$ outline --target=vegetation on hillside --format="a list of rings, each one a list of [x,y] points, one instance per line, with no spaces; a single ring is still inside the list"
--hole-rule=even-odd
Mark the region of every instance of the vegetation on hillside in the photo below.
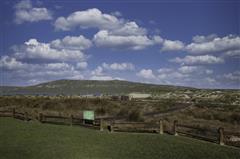
[[[37,116],[41,112],[45,114],[68,116],[72,114],[77,116],[81,116],[83,110],[94,110],[97,117],[111,117],[116,119],[114,120],[141,121],[150,121],[152,120],[157,121],[161,118],[165,119],[171,123],[176,120],[191,124],[193,123],[209,127],[216,127],[216,128],[221,126],[229,130],[234,130],[240,129],[239,123],[240,119],[240,105],[234,105],[215,100],[213,104],[210,100],[208,102],[205,98],[203,103],[200,99],[198,102],[191,102],[191,100],[183,102],[174,98],[161,99],[157,100],[135,101],[127,101],[113,100],[102,98],[80,98],[56,97],[58,98],[50,97],[36,97],[32,96],[28,97],[20,96],[10,96],[6,97],[0,97],[0,110],[10,110],[15,107],[17,111],[23,112],[27,112],[32,115]],[[215,104],[218,102],[219,104]]]
[[[140,92],[145,93],[160,94],[166,92],[177,90],[183,90],[189,88],[187,87],[171,86],[165,85],[161,85],[147,84],[134,82],[114,80],[112,81],[105,81],[85,80],[56,80],[58,81],[54,81],[40,84],[32,86],[22,87],[3,87],[5,86],[0,87],[0,95],[27,95],[51,95],[49,96],[56,95],[79,95],[92,94],[96,95],[103,94],[107,95],[120,94],[127,94],[133,92]],[[194,88],[190,88],[188,89],[192,89]]]

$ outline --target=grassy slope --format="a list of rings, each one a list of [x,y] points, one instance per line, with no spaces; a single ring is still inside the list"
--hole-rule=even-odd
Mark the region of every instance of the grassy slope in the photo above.
[[[92,94],[100,93],[107,94],[124,94],[132,92],[140,92],[151,93],[168,92],[174,90],[179,90],[184,89],[189,87],[180,87],[176,86],[160,85],[148,84],[133,82],[114,80],[110,81],[76,80],[56,80],[58,81],[54,81],[40,84],[34,86],[22,87],[1,87],[0,85],[0,94],[35,94],[45,94],[52,95],[63,94],[67,95]]]
[[[33,122],[28,123],[7,118],[0,118],[0,149],[1,159],[21,158],[26,159],[30,158],[32,159],[37,158],[42,159],[49,158],[53,159],[55,158],[59,159],[63,158],[65,159],[80,158],[87,159],[89,158],[94,159],[121,158],[119,159],[136,158],[140,159],[142,158],[151,159],[155,158],[160,159],[173,158],[184,159],[196,159],[200,158],[209,159],[207,158],[217,159],[240,158],[240,153],[239,149],[221,146],[214,144],[186,138],[182,137],[176,137],[168,135],[146,134],[139,134],[117,133],[110,134],[106,132],[101,132],[78,127],[59,126],[55,125],[41,124]]]

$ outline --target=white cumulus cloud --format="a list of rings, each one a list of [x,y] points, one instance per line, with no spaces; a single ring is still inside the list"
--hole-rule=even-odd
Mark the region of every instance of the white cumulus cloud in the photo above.
[[[213,64],[217,64],[224,63],[224,60],[222,58],[213,56],[211,55],[203,55],[199,56],[187,56],[183,58],[176,57],[176,58],[169,60],[172,62],[188,65],[198,65]]]
[[[134,70],[135,68],[135,66],[131,63],[114,63],[110,64],[104,63],[102,65],[104,69],[111,70],[118,70],[122,71],[129,70]]]
[[[2,56],[0,59],[0,68],[5,75],[9,76],[13,79],[18,79],[19,81],[23,80],[25,84],[33,84],[38,82],[42,82],[50,80],[63,79],[83,79],[84,77],[83,73],[79,71],[72,65],[68,63],[63,62],[51,63],[29,63],[23,62],[18,60],[13,57],[6,56]]]
[[[91,79],[89,80],[112,80],[115,79],[110,76],[93,76],[89,78]]]
[[[155,75],[154,75],[152,70],[150,69],[144,69],[140,70],[137,74],[137,76],[147,79],[155,79]]]
[[[45,69],[50,70],[74,70],[74,67],[66,63],[62,62],[63,63],[51,63],[45,64],[43,65]]]
[[[88,65],[88,63],[84,61],[85,62],[79,62],[76,64],[76,68],[79,69],[86,69]]]
[[[236,81],[240,82],[240,71],[236,71],[232,73],[227,73],[223,75],[224,78],[229,80]],[[239,84],[240,86],[240,83]]]
[[[26,58],[31,59],[45,59],[49,60],[68,61],[81,61],[85,60],[85,54],[80,50],[75,49],[71,48],[74,47],[70,44],[61,45],[61,47],[57,48],[56,46],[52,46],[54,42],[50,43],[44,43],[40,42],[36,39],[29,39],[29,40],[25,42],[22,46],[15,48],[15,54],[14,54],[16,58],[22,59]]]
[[[106,30],[102,30],[95,34],[93,40],[96,45],[96,46],[101,47],[118,48],[122,48],[136,50],[140,50],[145,48],[148,46],[153,45],[153,42],[147,36],[143,35],[131,35],[125,36],[117,35],[113,35]]]
[[[15,58],[7,56],[2,56],[0,59],[0,68],[2,68],[8,70],[12,70],[23,69],[28,67],[27,65],[21,62],[16,60]]]
[[[195,43],[202,43],[209,42],[215,39],[216,37],[217,39],[217,35],[215,34],[211,34],[206,36],[201,35],[197,35],[192,38],[192,41]]]
[[[115,28],[120,25],[119,24],[120,22],[117,17],[113,16],[114,15],[106,14],[102,13],[99,9],[95,8],[91,8],[93,9],[90,9],[82,11],[77,11],[71,14],[67,17],[59,17],[55,22],[55,28],[59,30],[72,30],[70,29],[77,27],[86,28],[90,28],[109,29]]]
[[[95,70],[91,71],[91,74],[94,76],[100,76],[104,75],[103,70],[104,69],[100,66],[98,66]]]
[[[176,51],[183,50],[185,46],[184,47],[184,43],[178,40],[173,41],[171,40],[164,40],[162,46],[161,51]]]
[[[15,8],[15,21],[18,25],[19,24],[26,22],[36,22],[44,20],[50,20],[54,17],[52,17],[52,13],[46,8],[37,8],[33,7],[31,1],[29,0],[22,0],[16,4],[14,8]]]
[[[194,42],[186,46],[186,50],[190,53],[195,54],[205,54],[218,52],[222,53],[236,50],[240,50],[240,37],[238,36],[229,35],[221,38],[211,35],[213,36],[208,37],[200,36],[195,36],[194,38]]]
[[[62,39],[57,39],[51,42],[51,47],[59,49],[67,49],[65,48],[69,49],[78,50],[78,49],[80,50],[84,50],[90,48],[92,46],[92,42],[88,39],[86,38],[82,35],[78,36],[67,36]]]
[[[195,72],[200,70],[200,67],[198,66],[181,66],[178,70],[182,73],[186,74]]]
[[[98,9],[96,8],[86,9],[88,10],[77,11],[75,12],[66,17],[60,17],[56,20],[54,25],[57,30],[62,30],[67,31],[78,27],[81,28],[96,28],[100,30],[107,30],[111,32],[112,34],[121,35],[141,35],[146,34],[146,29],[140,27],[133,21],[126,20],[122,18],[120,19],[116,16],[112,14],[108,14],[104,13]]]

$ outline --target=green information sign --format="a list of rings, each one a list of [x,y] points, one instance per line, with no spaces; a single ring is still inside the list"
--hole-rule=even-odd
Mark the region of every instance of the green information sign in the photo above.
[[[88,120],[94,120],[94,111],[83,111],[83,119]]]

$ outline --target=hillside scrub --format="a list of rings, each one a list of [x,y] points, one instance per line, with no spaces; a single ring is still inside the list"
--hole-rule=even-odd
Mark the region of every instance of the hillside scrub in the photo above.
[[[115,117],[128,121],[149,121],[153,120],[158,121],[159,119],[158,114],[164,117],[164,113],[167,113],[169,118],[172,120],[186,121],[190,123],[197,122],[195,121],[202,122],[206,125],[204,126],[209,126],[208,122],[204,121],[212,121],[216,123],[218,120],[221,124],[218,127],[222,126],[230,129],[237,126],[240,120],[240,106],[236,105],[231,105],[222,103],[217,105],[216,100],[213,105],[211,100],[202,99],[200,100],[196,100],[196,103],[181,103],[173,98],[162,99],[158,100],[153,100],[139,101],[141,100],[127,101],[114,100],[103,98],[85,98],[63,97],[47,97],[25,96],[9,96],[3,97],[3,95],[0,99],[0,110],[11,110],[12,108],[16,108],[16,111],[21,112],[26,112],[25,111],[34,116],[38,116],[38,113],[42,112],[42,113],[50,115],[54,115],[69,116],[72,114],[76,116],[82,116],[82,110],[94,110],[96,115],[96,116]]]

